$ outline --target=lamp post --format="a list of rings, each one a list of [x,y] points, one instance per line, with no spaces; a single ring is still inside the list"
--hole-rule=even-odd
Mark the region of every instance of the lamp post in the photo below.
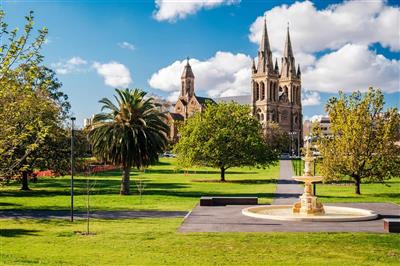
[[[71,169],[71,178],[70,185],[71,201],[70,206],[71,204],[71,215],[70,219],[72,223],[74,219],[74,208],[73,203],[74,203],[73,199],[74,195],[74,181],[73,177],[74,173],[74,150],[73,152],[74,144],[74,122],[76,119],[75,117],[71,117],[71,155],[70,159]]]

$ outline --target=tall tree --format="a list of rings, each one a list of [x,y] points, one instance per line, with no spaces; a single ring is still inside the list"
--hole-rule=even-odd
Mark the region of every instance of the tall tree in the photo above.
[[[204,113],[197,113],[188,119],[185,123],[179,130],[181,137],[174,150],[178,155],[178,161],[183,167],[198,165],[213,167],[220,169],[220,181],[225,182],[225,171],[231,167],[250,166],[266,166],[276,161],[278,157],[278,153],[274,151],[263,141],[261,125],[255,118],[251,116],[249,107],[240,105],[235,103],[223,103],[219,104],[208,104]]]
[[[1,29],[0,36],[3,41],[0,51],[0,129],[0,176],[7,179],[21,173],[22,185],[21,189],[28,190],[28,174],[35,168],[45,167],[52,170],[65,170],[65,166],[61,169],[61,164],[52,164],[44,163],[54,158],[47,150],[61,155],[59,145],[50,146],[56,142],[63,130],[63,121],[66,117],[70,107],[67,96],[59,90],[61,86],[53,72],[40,64],[43,58],[40,51],[48,30],[44,28],[39,31],[37,36],[33,39],[33,15],[32,11],[26,18],[26,23],[23,33],[19,35],[17,29],[9,31],[4,20],[4,12],[0,10],[0,25]]]
[[[94,117],[92,127],[89,133],[89,139],[92,145],[94,154],[114,164],[122,166],[123,173],[120,194],[125,195],[130,194],[130,170],[133,165],[139,169],[157,162],[159,154],[163,151],[167,144],[167,135],[169,128],[165,122],[166,118],[165,114],[161,113],[158,109],[152,98],[145,98],[146,93],[138,89],[133,90],[125,89],[116,89],[117,94],[115,97],[117,104],[115,105],[111,100],[104,98],[99,102],[103,104],[101,111],[108,110],[108,112],[96,114]]]
[[[360,194],[360,185],[363,179],[367,180],[383,182],[387,179],[400,174],[400,147],[395,144],[400,130],[400,114],[396,108],[390,108],[384,111],[384,97],[381,91],[376,89],[371,88],[364,95],[359,92],[355,92],[350,95],[339,93],[339,98],[333,97],[327,103],[326,110],[330,118],[332,136],[324,138],[319,138],[318,147],[323,157],[322,164],[322,170],[324,175],[329,178],[342,178],[347,176],[352,178],[355,183],[355,193]]]

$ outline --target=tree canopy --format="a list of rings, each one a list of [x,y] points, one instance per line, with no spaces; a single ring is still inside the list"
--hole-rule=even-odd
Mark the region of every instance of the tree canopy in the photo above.
[[[362,180],[366,180],[383,182],[387,179],[400,174],[400,147],[395,144],[399,137],[400,123],[400,115],[397,108],[389,108],[384,112],[384,97],[382,91],[371,88],[364,95],[359,92],[355,92],[350,95],[346,95],[341,92],[338,98],[334,97],[329,100],[326,106],[326,110],[329,115],[330,119],[332,135],[327,137],[319,137],[318,147],[323,158],[322,163],[322,172],[329,179],[333,179],[342,178],[347,176],[352,178],[355,183],[355,193],[360,194],[360,185]]]
[[[123,174],[120,194],[125,195],[130,194],[130,170],[132,166],[141,168],[157,162],[159,154],[163,151],[167,144],[167,136],[169,128],[166,123],[166,116],[158,110],[157,106],[154,102],[153,98],[145,98],[146,93],[138,89],[131,90],[127,89],[116,89],[115,105],[110,99],[104,98],[99,102],[103,104],[102,109],[109,112],[95,114],[89,135],[89,139],[92,144],[94,154],[117,165],[121,165],[123,170]]]
[[[178,156],[179,164],[184,167],[194,166],[194,165],[214,167],[220,169],[221,173],[221,181],[225,181],[225,171],[231,167],[252,166],[267,166],[277,160],[278,154],[266,144],[262,136],[262,129],[260,124],[255,118],[251,116],[249,107],[240,105],[232,102],[233,103],[208,104],[204,113],[196,113],[191,117],[179,128],[180,138],[174,149]]]
[[[22,173],[22,189],[28,189],[27,176],[35,168],[43,168],[62,172],[67,170],[66,164],[56,163],[50,164],[55,154],[60,148],[58,139],[62,136],[66,136],[63,123],[68,114],[70,106],[66,95],[60,91],[61,84],[57,79],[53,71],[40,65],[43,58],[40,53],[40,49],[45,39],[47,32],[45,28],[39,30],[37,36],[33,38],[33,15],[32,11],[26,18],[26,23],[23,33],[19,35],[17,29],[9,31],[7,25],[4,21],[4,12],[0,10],[0,36],[3,41],[0,51],[0,129],[0,176],[7,179],[18,174]],[[57,163],[62,159],[58,155]],[[64,156],[63,160],[68,160],[68,156]]]

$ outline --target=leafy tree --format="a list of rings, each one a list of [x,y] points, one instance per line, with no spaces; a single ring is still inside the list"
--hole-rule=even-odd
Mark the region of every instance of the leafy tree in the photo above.
[[[38,36],[32,40],[33,20],[33,15],[32,11],[26,18],[26,23],[23,34],[18,37],[18,29],[8,31],[7,25],[4,21],[4,12],[0,11],[0,36],[3,41],[0,51],[0,129],[0,177],[8,179],[13,176],[21,174],[23,191],[28,189],[28,175],[36,168],[45,167],[52,170],[61,171],[66,169],[65,162],[61,168],[61,156],[53,156],[62,154],[58,139],[64,134],[63,121],[67,116],[70,106],[65,95],[59,91],[61,85],[56,78],[53,71],[40,65],[43,58],[39,51],[45,39],[47,29],[39,30]],[[69,159],[63,156],[64,162]],[[56,164],[55,158],[59,159]]]
[[[123,173],[120,194],[125,195],[130,194],[130,170],[132,166],[139,168],[145,167],[158,161],[158,155],[163,151],[167,144],[167,135],[169,128],[165,122],[166,116],[158,110],[152,98],[144,98],[147,93],[137,89],[133,90],[125,89],[126,90],[116,89],[117,94],[115,97],[117,104],[115,105],[111,100],[104,98],[99,102],[103,104],[102,110],[108,110],[108,112],[96,114],[93,119],[93,124],[89,134],[89,139],[92,145],[94,154],[117,165],[122,165]]]
[[[396,108],[390,108],[384,111],[384,97],[381,91],[371,88],[363,95],[359,92],[355,92],[350,95],[339,93],[339,98],[334,97],[330,99],[327,104],[326,109],[330,117],[332,136],[319,139],[318,147],[323,157],[322,164],[322,171],[325,176],[332,179],[341,178],[347,176],[352,178],[355,183],[355,193],[360,195],[360,185],[362,180],[377,181],[381,182],[392,177],[400,174],[400,148],[395,143],[398,137],[400,126],[400,114]]]
[[[197,113],[193,116],[189,118],[179,130],[181,137],[174,150],[178,155],[178,160],[181,166],[185,167],[197,165],[204,166],[215,167],[220,169],[220,181],[225,182],[225,171],[231,167],[252,166],[266,166],[277,160],[277,153],[273,152],[265,143],[262,137],[262,131],[260,123],[253,117],[251,116],[249,107],[240,105],[235,103],[222,103],[217,105],[213,104],[208,104],[204,113]]]
[[[269,146],[271,149],[278,153],[287,152],[290,144],[290,139],[288,133],[280,127],[278,123],[274,122],[269,122],[266,126],[264,130],[264,135],[265,141]]]

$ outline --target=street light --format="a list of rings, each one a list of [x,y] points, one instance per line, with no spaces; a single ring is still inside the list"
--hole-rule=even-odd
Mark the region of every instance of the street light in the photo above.
[[[71,217],[70,219],[72,223],[74,219],[74,209],[73,205],[74,189],[74,181],[73,177],[74,173],[74,150],[73,152],[74,144],[74,122],[76,119],[75,117],[71,117],[71,155],[70,159],[71,169],[71,181],[70,185],[71,201]]]
[[[297,156],[300,157],[299,150],[300,149],[299,136],[298,132],[294,131],[290,131],[289,133],[291,142],[291,152],[292,156],[294,155],[293,142],[294,142],[293,140],[293,136],[296,135],[297,135]]]

